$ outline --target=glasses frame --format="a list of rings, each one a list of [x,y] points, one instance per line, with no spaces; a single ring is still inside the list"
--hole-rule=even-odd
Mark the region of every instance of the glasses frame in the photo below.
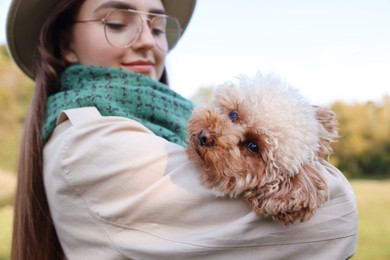
[[[137,31],[137,35],[136,36],[132,42],[122,47],[119,47],[112,44],[108,38],[106,30],[106,26],[108,17],[110,16],[112,12],[117,11],[123,11],[131,13],[137,14],[139,18],[140,18],[142,23],[147,21],[148,26],[152,23],[154,19],[158,17],[161,18],[168,18],[173,20],[177,23],[178,27],[178,35],[176,41],[170,47],[168,42],[168,50],[164,50],[156,43],[155,43],[158,48],[162,51],[167,53],[168,52],[174,48],[179,40],[182,34],[183,30],[177,18],[163,14],[152,13],[146,12],[130,9],[113,9],[108,12],[104,18],[84,20],[77,20],[73,22],[76,23],[83,23],[96,22],[100,22],[103,24],[104,28],[104,32],[107,43],[109,43],[112,47],[122,49],[128,48],[134,44],[139,38],[142,32],[144,26],[140,26]],[[151,18],[145,18],[141,15],[154,16]]]

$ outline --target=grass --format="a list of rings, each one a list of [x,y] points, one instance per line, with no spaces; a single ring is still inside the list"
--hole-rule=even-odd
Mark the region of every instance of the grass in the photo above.
[[[15,191],[16,184],[15,177],[13,174],[7,172],[1,171],[0,172],[0,208],[5,206],[8,205],[12,205],[14,191]]]
[[[358,245],[354,260],[364,260],[368,259],[375,260],[381,260],[390,259],[390,249],[389,245],[390,237],[390,223],[387,218],[390,214],[390,180],[353,180],[351,183],[355,192],[359,211],[359,230]],[[12,206],[9,205],[9,199],[2,200],[7,201],[6,205],[0,206],[0,260],[5,260],[9,259],[9,255],[12,229],[12,219],[13,213]],[[8,175],[3,178],[4,173],[0,173],[0,186],[3,186],[3,179],[11,186],[4,187],[0,187],[0,190],[4,190],[13,191],[14,180]],[[5,192],[0,195],[7,197],[9,193]],[[2,199],[0,196],[0,202]]]
[[[8,172],[0,171],[0,260],[4,260],[9,259],[10,248],[11,244],[12,223],[13,213],[13,209],[12,205],[13,201],[13,197],[15,189],[16,180],[14,175]]]
[[[10,206],[5,206],[0,208],[0,260],[5,260],[9,259],[9,258],[11,243],[12,224],[13,208]]]
[[[390,237],[390,224],[389,220],[390,210],[390,180],[355,180],[351,182],[354,189],[358,204],[359,216],[359,229],[358,246],[355,258],[353,259],[360,260],[370,259],[375,260],[390,259],[390,249],[389,245]]]

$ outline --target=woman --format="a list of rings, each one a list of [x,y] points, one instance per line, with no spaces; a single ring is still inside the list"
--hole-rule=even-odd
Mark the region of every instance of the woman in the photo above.
[[[353,192],[342,174],[331,165],[318,169],[326,179],[330,188],[330,199],[310,221],[286,227],[253,214],[244,201],[225,198],[215,198],[209,190],[201,186],[197,179],[199,172],[187,158],[184,151],[185,123],[191,112],[192,104],[168,88],[164,63],[167,52],[173,48],[180,36],[181,28],[185,29],[195,7],[195,0],[64,0],[55,2],[46,0],[14,0],[11,6],[7,24],[7,37],[9,50],[17,65],[36,82],[36,88],[27,121],[20,160],[15,210],[12,259],[126,259],[235,259],[240,257],[244,259],[346,259],[355,252],[357,229],[357,215]]]

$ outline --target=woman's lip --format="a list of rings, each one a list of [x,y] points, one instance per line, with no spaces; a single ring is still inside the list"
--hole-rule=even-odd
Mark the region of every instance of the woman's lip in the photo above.
[[[135,62],[124,64],[125,67],[132,71],[140,73],[149,73],[152,71],[153,67],[153,63],[149,62],[145,62],[141,61],[142,62]]]
[[[148,73],[152,71],[153,67],[152,65],[148,65],[144,64],[146,65],[126,65],[126,67],[132,71],[142,73]]]
[[[149,73],[151,72],[153,68],[153,64],[148,62],[135,62],[131,63],[123,64],[123,66],[129,70],[136,72],[143,73]]]

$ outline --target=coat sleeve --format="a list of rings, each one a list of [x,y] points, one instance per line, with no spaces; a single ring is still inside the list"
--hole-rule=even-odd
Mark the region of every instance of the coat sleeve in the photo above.
[[[307,258],[324,259],[346,259],[355,252],[357,231],[357,212],[353,192],[343,175],[331,165],[326,166],[318,165],[330,188],[331,198],[310,221],[287,226],[254,215],[243,200],[217,197],[198,182],[199,169],[188,161],[183,147],[169,142],[155,135],[138,122],[120,117],[102,117],[95,108],[80,108],[62,112],[56,128],[44,149],[44,180],[52,217],[60,240],[68,259],[183,259],[187,258],[196,259],[303,259]]]

